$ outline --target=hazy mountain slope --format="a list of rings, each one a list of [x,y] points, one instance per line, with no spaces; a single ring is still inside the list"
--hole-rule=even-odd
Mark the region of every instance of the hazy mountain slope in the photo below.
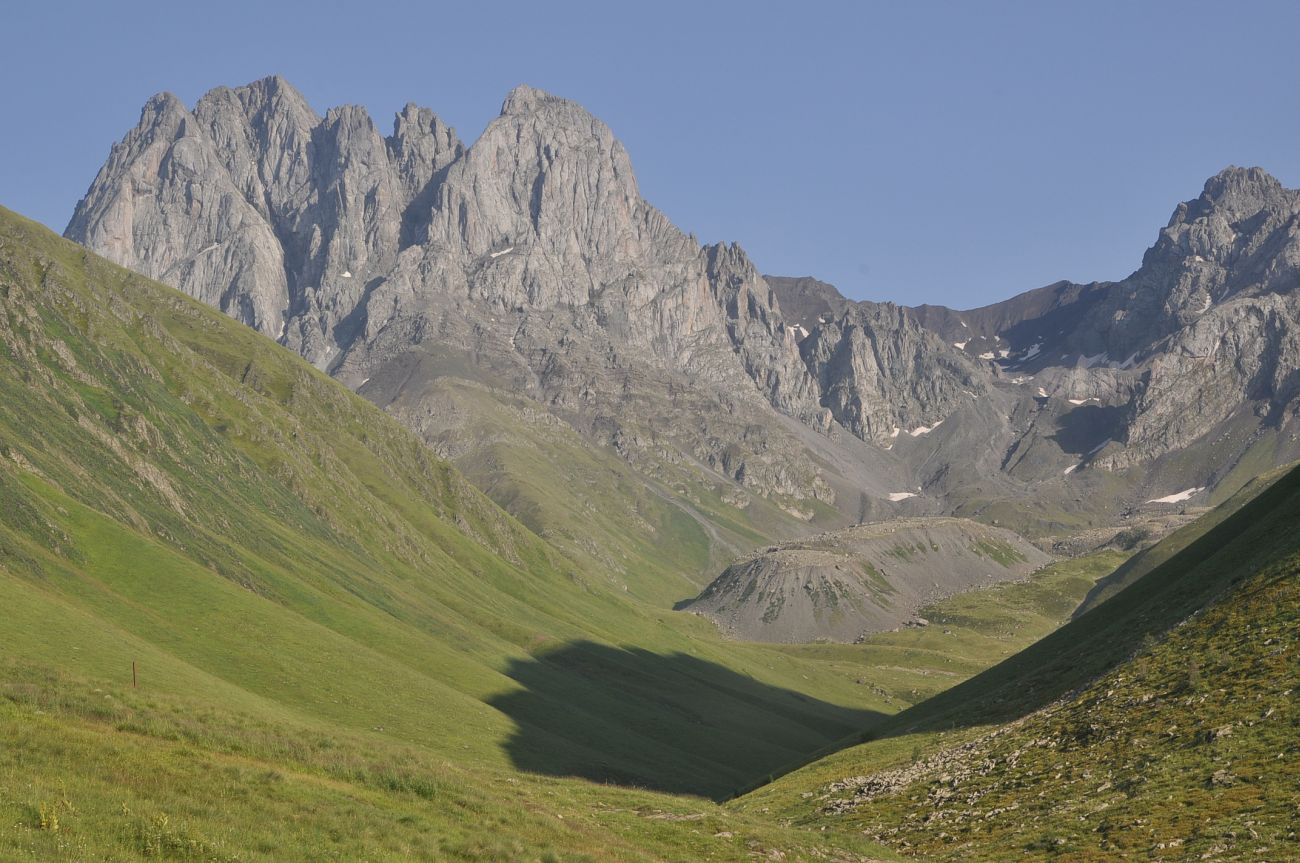
[[[1102,450],[1092,463],[1113,471],[1146,464],[1197,443],[1241,415],[1264,436],[1290,440],[1297,394],[1295,379],[1298,361],[1296,288],[1300,287],[1300,191],[1288,189],[1262,169],[1231,167],[1209,179],[1199,197],[1179,205],[1136,271],[1122,282],[1085,285],[1061,283],[970,312],[938,314],[934,308],[918,310],[918,318],[949,340],[966,331],[997,340],[1008,353],[1005,364],[1008,374],[1027,375],[1051,397],[1091,399],[1120,407],[1113,446]],[[1200,485],[1209,485],[1244,451],[1230,446],[1205,454]]]
[[[1255,475],[1300,458],[1296,432],[1297,290],[1300,285],[1300,192],[1287,189],[1261,169],[1229,168],[1209,180],[1199,198],[1180,204],[1135,273],[1118,283],[1058,283],[982,308],[963,311],[925,305],[898,311],[909,321],[939,337],[918,350],[930,362],[957,368],[953,353],[976,364],[950,380],[963,382],[931,402],[939,417],[977,432],[949,440],[938,438],[919,460],[897,451],[927,492],[945,499],[952,511],[1018,525],[1031,514],[1006,512],[1018,493],[1030,497],[1063,528],[1078,503],[1085,518],[1115,521],[1127,511],[1164,498],[1218,503]],[[860,319],[862,330],[904,339],[908,326],[872,327],[868,323],[895,314],[887,304],[849,301],[822,281],[767,276],[780,305],[802,329],[800,348],[822,385],[823,403],[859,435],[879,437],[880,422],[855,424],[839,405],[873,405],[877,385],[850,362],[844,335]],[[959,395],[991,402],[996,408],[983,418],[961,412]],[[957,450],[984,461],[975,467],[951,457]]]
[[[820,657],[723,643],[705,622],[641,605],[605,574],[567,560],[480,494],[404,428],[276,345],[180,294],[115,267],[5,211],[0,222],[1,345],[0,406],[0,588],[6,610],[5,653],[98,678],[122,680],[134,658],[151,688],[192,698],[200,693],[247,711],[372,730],[466,762],[512,764],[521,734],[547,756],[540,769],[706,793],[726,793],[748,778],[861,727],[876,696],[853,683],[855,667],[844,656]],[[625,722],[630,712],[653,723],[641,730]],[[626,676],[611,698],[611,676]]]
[[[190,110],[165,93],[152,100],[95,179],[68,226],[67,237],[217,306],[286,344],[418,429],[514,514],[555,523],[593,507],[606,514],[597,545],[626,548],[630,590],[681,599],[694,589],[654,581],[661,562],[626,546],[662,544],[647,524],[692,519],[710,547],[688,574],[703,579],[736,551],[735,534],[766,541],[896,513],[888,493],[915,484],[902,459],[837,427],[833,410],[858,427],[886,437],[892,425],[929,424],[940,414],[930,401],[959,398],[948,371],[968,376],[960,356],[937,366],[918,345],[929,336],[914,325],[883,368],[868,357],[868,342],[893,345],[890,320],[846,334],[847,364],[875,387],[872,405],[827,404],[766,284],[738,246],[704,246],[682,233],[640,196],[627,154],[609,129],[575,104],[523,86],[509,94],[498,117],[468,149],[428,110],[407,106],[385,138],[359,108],[334,109],[321,119],[283,79],[271,78],[244,87],[215,89]],[[470,430],[484,427],[523,394],[543,413],[523,433],[482,448]],[[556,417],[602,453],[560,455],[533,432]],[[535,464],[558,457],[559,472],[585,473],[596,484],[577,488],[483,465]],[[661,498],[650,514],[614,475],[590,469],[612,453]],[[485,387],[459,417],[448,417],[440,401],[448,379]],[[914,366],[936,379],[924,385],[908,384]],[[927,500],[904,511],[934,511]]]
[[[828,831],[863,832],[898,848],[946,859],[1003,860],[1010,848],[1025,859],[1103,860],[1140,855],[1176,860],[1291,859],[1296,849],[1293,759],[1297,758],[1297,650],[1300,622],[1300,471],[1293,471],[1133,585],[1010,662],[898,717],[893,729],[944,728],[994,718],[1012,719],[996,728],[940,733],[905,734],[831,756],[745,799],[741,807]],[[1072,662],[1099,647],[1113,660],[1075,671]],[[1095,669],[1106,672],[1077,690],[1073,684]],[[1026,673],[1026,657],[1034,660],[1040,673]],[[1022,710],[1049,701],[1047,706],[1022,717]]]
[[[846,300],[824,282],[761,276],[739,246],[700,246],[641,197],[627,153],[610,130],[576,104],[527,87],[514,90],[477,142],[467,147],[429,110],[407,106],[384,137],[358,107],[333,108],[322,118],[281,78],[206,94],[191,110],[166,94],[154,98],[95,178],[66,235],[217,306],[293,348],[445,448],[475,481],[520,517],[562,525],[584,510],[600,510],[600,546],[623,547],[629,589],[657,599],[686,596],[743,534],[779,539],[896,515],[944,513],[976,518],[1038,537],[1118,523],[1137,506],[1186,493],[1197,504],[1220,500],[1257,473],[1300,457],[1295,421],[1297,243],[1294,235],[1300,197],[1258,169],[1230,169],[1211,179],[1199,199],[1181,205],[1135,274],[1115,284],[1057,284],[970,312]],[[653,526],[686,518],[708,547],[679,585],[646,550],[659,542]],[[480,449],[475,434],[522,394],[535,404],[532,428]],[[589,488],[542,482],[517,466],[554,459],[595,481]],[[563,456],[536,433],[553,418],[565,423],[595,455],[571,447]],[[441,409],[448,379],[486,388],[454,419]],[[626,463],[636,483],[593,468],[611,454]],[[921,499],[895,508],[889,495],[918,487]],[[627,494],[630,487],[652,487],[658,504]]]
[[[725,633],[750,640],[784,642],[855,641],[870,633],[894,628],[910,621],[921,607],[950,595],[1025,576],[1050,561],[1050,557],[1011,532],[960,519],[931,518],[891,521],[859,526],[770,547],[733,563],[696,598],[680,607],[714,620]]]

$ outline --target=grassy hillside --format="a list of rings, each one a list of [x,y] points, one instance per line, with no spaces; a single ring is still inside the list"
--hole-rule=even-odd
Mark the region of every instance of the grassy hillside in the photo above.
[[[753,776],[860,727],[871,714],[841,663],[722,643],[707,623],[632,601],[600,575],[578,567],[493,504],[395,422],[284,350],[198,303],[102,261],[7,212],[0,221],[0,600],[6,609],[3,652],[98,679],[123,681],[134,659],[150,691],[188,696],[200,693],[225,706],[367,729],[478,763],[505,767],[520,730],[544,742],[551,770],[591,775],[598,767],[629,782],[721,795]],[[599,644],[609,661],[605,668],[574,667],[572,645]],[[619,717],[630,711],[655,719],[654,735],[630,733]],[[633,667],[615,698],[606,675]]]
[[[885,738],[826,758],[747,797],[737,807],[742,812],[768,811],[795,825],[872,836],[900,850],[956,860],[1045,859],[1080,861],[1144,858],[1176,860],[1280,860],[1300,857],[1295,760],[1300,757],[1300,536],[1300,470],[1293,470],[1246,503],[1233,502],[1229,514],[1124,591],[1009,661],[881,725]]]
[[[373,730],[345,731],[334,725],[269,719],[198,700],[83,679],[6,659],[0,669],[0,825],[0,858],[9,861],[71,861],[178,860],[211,863],[268,863],[272,861],[528,861],[748,861],[756,858],[861,863],[899,858],[858,836],[825,836],[773,824],[767,818],[738,815],[702,799],[666,795],[456,763]]]
[[[1187,548],[1252,500],[1271,484],[1288,473],[1291,468],[1280,468],[1263,473],[1249,480],[1239,490],[1225,498],[1218,506],[1171,534],[1163,540],[1135,555],[1109,575],[1099,581],[1076,612],[1074,616],[1080,616],[1121,591]]]
[[[395,421],[282,349],[203,305],[105,262],[0,209],[0,608],[0,734],[0,851],[3,859],[382,860],[392,859],[599,860],[749,859],[779,850],[791,859],[874,860],[882,853],[855,837],[821,837],[730,812],[709,803],[862,733],[871,724],[1014,650],[1059,621],[1092,580],[1075,578],[1048,588],[1055,612],[976,596],[970,620],[928,646],[900,644],[778,646],[725,642],[708,622],[637,597],[589,557],[562,553],[488,499]],[[688,531],[664,533],[692,560]],[[610,782],[690,795],[680,797],[609,787]]]

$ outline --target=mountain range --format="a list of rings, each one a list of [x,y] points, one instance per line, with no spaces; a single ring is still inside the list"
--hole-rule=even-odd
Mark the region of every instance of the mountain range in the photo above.
[[[1227,168],[1175,212],[1133,275],[1117,283],[1055,284],[973,311],[852,301],[812,278],[763,277],[738,245],[700,245],[640,196],[628,154],[606,126],[576,104],[521,85],[508,95],[498,116],[470,147],[430,110],[408,104],[385,137],[364,110],[350,105],[318,115],[288,83],[278,77],[210,92],[191,109],[167,93],[151,99],[80,201],[65,234],[111,260],[177,287],[276,339],[399,418],[527,524],[582,552],[573,523],[594,508],[617,520],[619,534],[651,536],[643,523],[684,516],[697,524],[710,553],[696,560],[699,579],[759,541],[899,515],[948,514],[973,517],[1036,537],[1116,524],[1144,508],[1218,502],[1262,469],[1300,456],[1294,426],[1299,363],[1294,290],[1300,275],[1300,196],[1258,169]],[[592,463],[612,454],[635,487],[653,489],[657,500],[637,502],[617,487],[574,488],[563,474],[583,472],[576,463],[541,481],[511,465],[581,461],[587,473],[610,474]],[[485,416],[504,411],[511,431],[484,434]]]
[[[429,109],[408,104],[384,136],[360,107],[317,112],[282,78],[208,92],[192,107],[161,93],[111,152],[61,238],[0,207],[0,759],[0,856],[38,860],[824,860],[1286,859],[1293,848],[1299,473],[1296,434],[1300,196],[1259,169],[1227,168],[1175,212],[1132,276],[1114,283],[1058,283],[972,310],[851,300],[817,278],[763,275],[737,244],[700,244],[641,197],[626,151],[605,125],[575,103],[521,86],[470,146]]]

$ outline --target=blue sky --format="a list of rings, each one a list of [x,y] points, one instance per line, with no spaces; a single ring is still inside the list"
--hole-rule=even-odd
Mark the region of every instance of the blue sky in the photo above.
[[[1206,178],[1228,164],[1262,165],[1290,186],[1300,185],[1300,65],[1295,58],[1300,2],[884,3],[562,2],[178,3],[113,2],[7,4],[0,55],[0,203],[61,229],[114,142],[132,126],[150,94],[169,89],[191,104],[213,85],[237,85],[278,71],[301,89],[319,112],[343,102],[364,104],[384,131],[407,100],[430,106],[471,142],[497,112],[505,92],[521,81],[579,101],[608,123],[628,147],[644,195],[681,227],[707,241],[739,241],[765,272],[819,276],[854,297],[973,307],[1057,280],[1119,279],[1133,270],[1178,201],[1196,196]]]

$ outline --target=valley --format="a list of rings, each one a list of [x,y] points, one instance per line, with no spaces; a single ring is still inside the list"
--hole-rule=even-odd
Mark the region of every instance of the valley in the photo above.
[[[359,105],[318,112],[285,78],[273,76],[185,101],[168,92],[153,96],[92,181],[62,236],[0,207],[0,858],[19,860],[442,860],[571,861],[1289,859],[1296,850],[1294,787],[1300,427],[1300,194],[1258,168],[1226,167],[1177,208],[1131,275],[1115,282],[1059,282],[972,310],[851,299],[818,278],[764,275],[738,243],[701,243],[642,197],[627,149],[580,104],[522,84],[471,144],[428,108],[408,103],[385,136]]]

